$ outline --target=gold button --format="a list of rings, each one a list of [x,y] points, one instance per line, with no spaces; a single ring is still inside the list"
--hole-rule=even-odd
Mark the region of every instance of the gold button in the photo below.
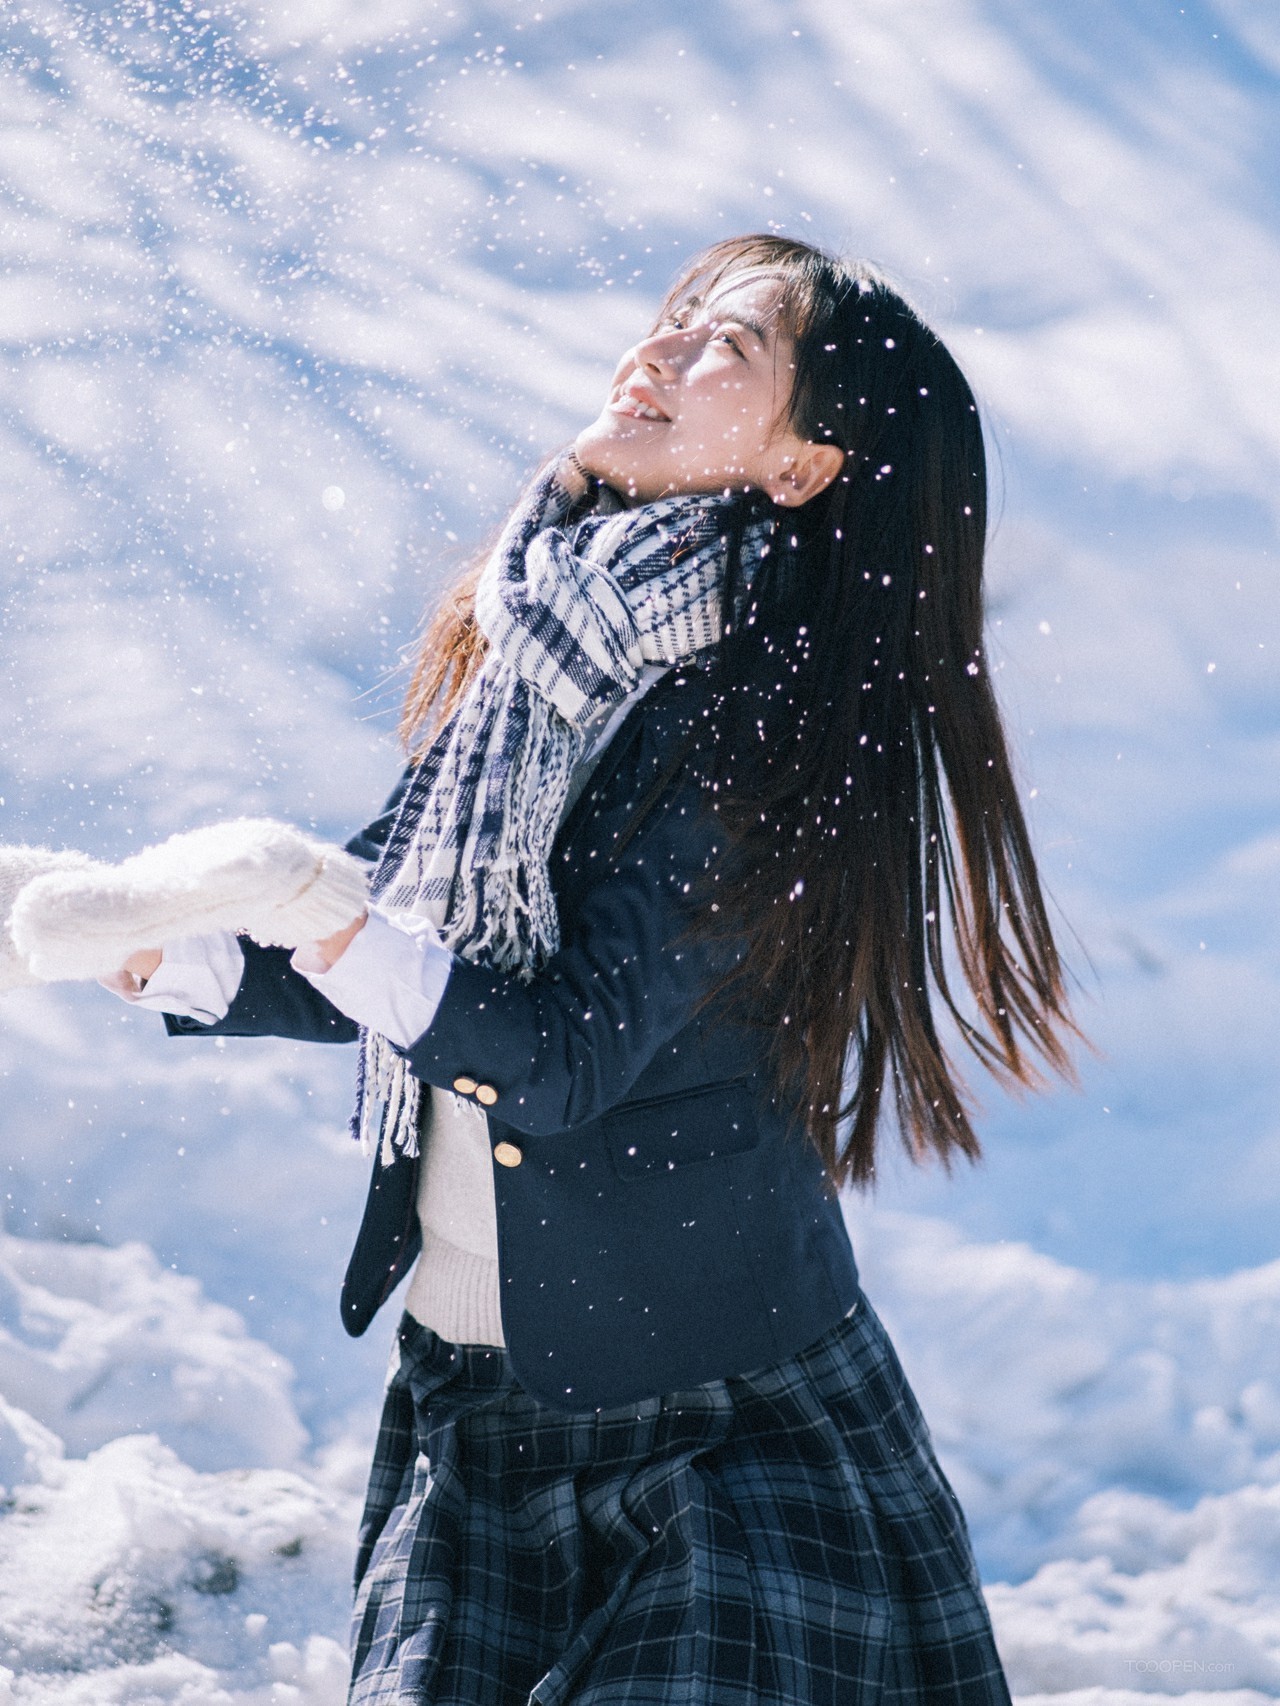
[[[505,1141],[501,1141],[495,1145],[493,1153],[495,1160],[504,1167],[513,1168],[521,1164],[523,1157],[522,1150],[515,1144]]]
[[[461,1095],[470,1096],[475,1094],[477,1090],[477,1083],[473,1078],[466,1076],[458,1076],[453,1083],[453,1090]]]
[[[492,1106],[498,1101],[498,1093],[493,1086],[482,1083],[475,1086],[476,1099],[487,1108]]]

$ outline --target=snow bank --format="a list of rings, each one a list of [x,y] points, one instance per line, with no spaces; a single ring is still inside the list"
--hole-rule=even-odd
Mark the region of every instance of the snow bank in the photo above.
[[[127,1664],[82,1675],[20,1676],[0,1665],[0,1706],[342,1706],[346,1699],[348,1669],[344,1648],[324,1637],[311,1637],[301,1650],[288,1641],[276,1644],[269,1650],[265,1670],[270,1682],[244,1688],[218,1671],[178,1654],[169,1654],[145,1664]]]
[[[16,1672],[78,1671],[149,1663],[174,1649],[204,1665],[245,1677],[266,1672],[271,1643],[304,1641],[317,1625],[342,1627],[353,1512],[309,1479],[289,1471],[239,1470],[201,1476],[148,1434],[114,1440],[80,1461],[51,1457],[42,1464],[40,1479],[15,1490],[0,1533],[0,1654]]]
[[[306,1436],[290,1404],[288,1366],[249,1336],[235,1313],[205,1300],[195,1280],[164,1271],[145,1248],[78,1247],[6,1237],[0,1246],[0,1702],[173,1702],[175,1706],[273,1705],[338,1706],[345,1693],[344,1629],[358,1504],[347,1454],[338,1450],[311,1467],[237,1467],[204,1474],[180,1458],[261,1466],[295,1461]]]

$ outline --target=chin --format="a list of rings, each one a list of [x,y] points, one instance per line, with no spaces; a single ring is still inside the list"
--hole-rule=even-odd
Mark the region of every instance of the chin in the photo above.
[[[597,431],[593,426],[579,436],[574,445],[575,453],[585,469],[605,483],[623,492],[627,491],[633,482],[643,484],[643,475],[627,455],[627,436],[611,431]]]

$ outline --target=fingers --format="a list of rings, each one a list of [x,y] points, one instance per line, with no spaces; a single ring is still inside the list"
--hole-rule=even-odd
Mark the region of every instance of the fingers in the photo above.
[[[133,953],[124,962],[122,970],[137,979],[140,987],[144,987],[160,966],[163,956],[163,948],[144,948]]]
[[[347,926],[323,939],[304,944],[295,956],[295,964],[298,970],[314,975],[326,972],[335,964],[367,921],[367,910],[363,912]]]

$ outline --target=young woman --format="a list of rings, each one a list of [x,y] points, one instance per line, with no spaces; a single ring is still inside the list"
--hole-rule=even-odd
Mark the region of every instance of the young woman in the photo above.
[[[834,1188],[871,1179],[885,1113],[915,1158],[978,1155],[963,1090],[934,1014],[998,1076],[1033,1083],[1037,1063],[1066,1070],[1064,988],[992,690],[983,638],[984,454],[973,395],[945,347],[880,276],[793,240],[758,235],[715,245],[685,270],[652,331],[622,357],[601,416],[534,482],[482,570],[456,589],[429,631],[404,713],[412,763],[384,814],[350,846],[375,868],[369,908],[298,953],[216,934],[133,956],[122,988],[168,1013],[172,1032],[362,1039],[357,1124],[373,1157],[372,1184],[341,1307],[356,1334],[412,1268],[359,1547],[351,1700],[463,1706],[847,1706],[851,1700],[975,1705],[1008,1699],[962,1518],[891,1346],[859,1287]]]

